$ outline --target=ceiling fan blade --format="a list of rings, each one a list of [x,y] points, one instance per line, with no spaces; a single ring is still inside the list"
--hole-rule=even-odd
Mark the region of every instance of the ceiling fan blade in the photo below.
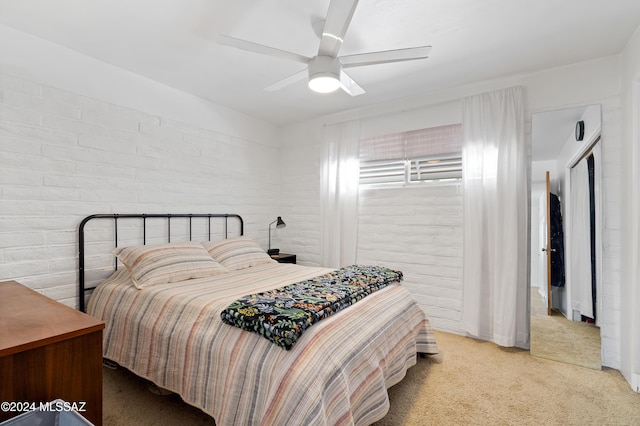
[[[339,57],[340,62],[344,68],[377,64],[387,63],[408,61],[428,58],[428,56],[431,50],[431,46],[420,46],[422,47],[407,48],[351,55]]]
[[[332,0],[329,5],[327,15],[322,33],[318,54],[320,56],[327,56],[336,57],[340,49],[359,0]]]
[[[347,74],[343,71],[341,71],[340,76],[340,83],[343,90],[347,93],[352,96],[357,96],[365,93],[364,89],[360,86]]]
[[[311,58],[291,52],[263,45],[225,35],[218,35],[218,42],[219,44],[228,46],[255,53],[262,54],[283,59],[290,60],[306,64]]]
[[[300,80],[304,79],[309,75],[306,68],[296,73],[277,82],[272,84],[264,89],[266,91],[270,91],[270,92],[279,90],[296,82]]]

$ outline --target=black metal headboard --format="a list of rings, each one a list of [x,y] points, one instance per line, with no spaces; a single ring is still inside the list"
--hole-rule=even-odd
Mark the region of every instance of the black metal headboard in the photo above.
[[[162,239],[166,242],[171,242],[172,234],[171,224],[173,219],[181,219],[184,231],[179,234],[178,238],[191,241],[194,235],[194,218],[199,222],[204,221],[206,228],[198,234],[202,239],[211,240],[213,235],[218,235],[225,239],[229,237],[229,220],[233,221],[235,226],[234,231],[234,236],[240,236],[244,234],[244,223],[242,217],[236,214],[95,214],[86,217],[82,220],[79,227],[79,310],[85,311],[85,302],[86,292],[95,288],[86,286],[85,269],[86,242],[85,237],[85,226],[93,219],[112,219],[108,232],[113,231],[113,237],[109,237],[109,241],[113,241],[112,247],[118,247],[118,224],[123,220],[135,220],[133,225],[143,233],[138,244],[146,244],[148,239],[147,220],[165,220],[167,225],[163,227],[163,234]],[[222,228],[214,232],[212,225],[212,219],[221,222]],[[113,270],[117,270],[118,262],[115,258]],[[158,236],[154,235],[153,240],[158,242]],[[100,230],[105,233],[105,228]]]

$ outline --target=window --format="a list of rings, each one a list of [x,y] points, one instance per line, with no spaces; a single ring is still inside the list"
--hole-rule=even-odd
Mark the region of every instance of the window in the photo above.
[[[380,184],[405,185],[431,181],[456,180],[462,178],[462,130],[460,124],[450,125],[404,132],[369,138],[360,141],[360,185],[376,185]]]

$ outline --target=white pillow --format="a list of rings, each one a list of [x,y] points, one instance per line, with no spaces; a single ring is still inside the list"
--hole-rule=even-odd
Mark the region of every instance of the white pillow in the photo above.
[[[246,237],[237,237],[219,241],[210,241],[202,243],[213,259],[214,259],[229,270],[233,271],[271,262],[275,262],[256,242]]]
[[[210,276],[228,272],[226,268],[213,259],[200,242],[178,242],[176,243],[152,244],[147,245],[116,248],[112,252],[128,269],[132,277],[134,285],[138,288]]]

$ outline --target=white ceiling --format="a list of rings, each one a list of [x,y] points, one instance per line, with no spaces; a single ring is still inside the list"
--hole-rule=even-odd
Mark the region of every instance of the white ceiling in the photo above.
[[[429,59],[417,61],[353,68],[348,72],[367,92],[354,98],[341,91],[324,95],[310,92],[304,80],[275,92],[264,92],[265,87],[302,69],[305,65],[218,45],[215,37],[224,34],[314,57],[319,44],[310,24],[326,15],[328,0],[0,0],[0,23],[51,41],[181,90],[279,125],[302,121],[310,118],[517,73],[525,73],[619,53],[640,22],[640,0],[360,0],[341,50],[340,55],[424,45],[433,46]]]

